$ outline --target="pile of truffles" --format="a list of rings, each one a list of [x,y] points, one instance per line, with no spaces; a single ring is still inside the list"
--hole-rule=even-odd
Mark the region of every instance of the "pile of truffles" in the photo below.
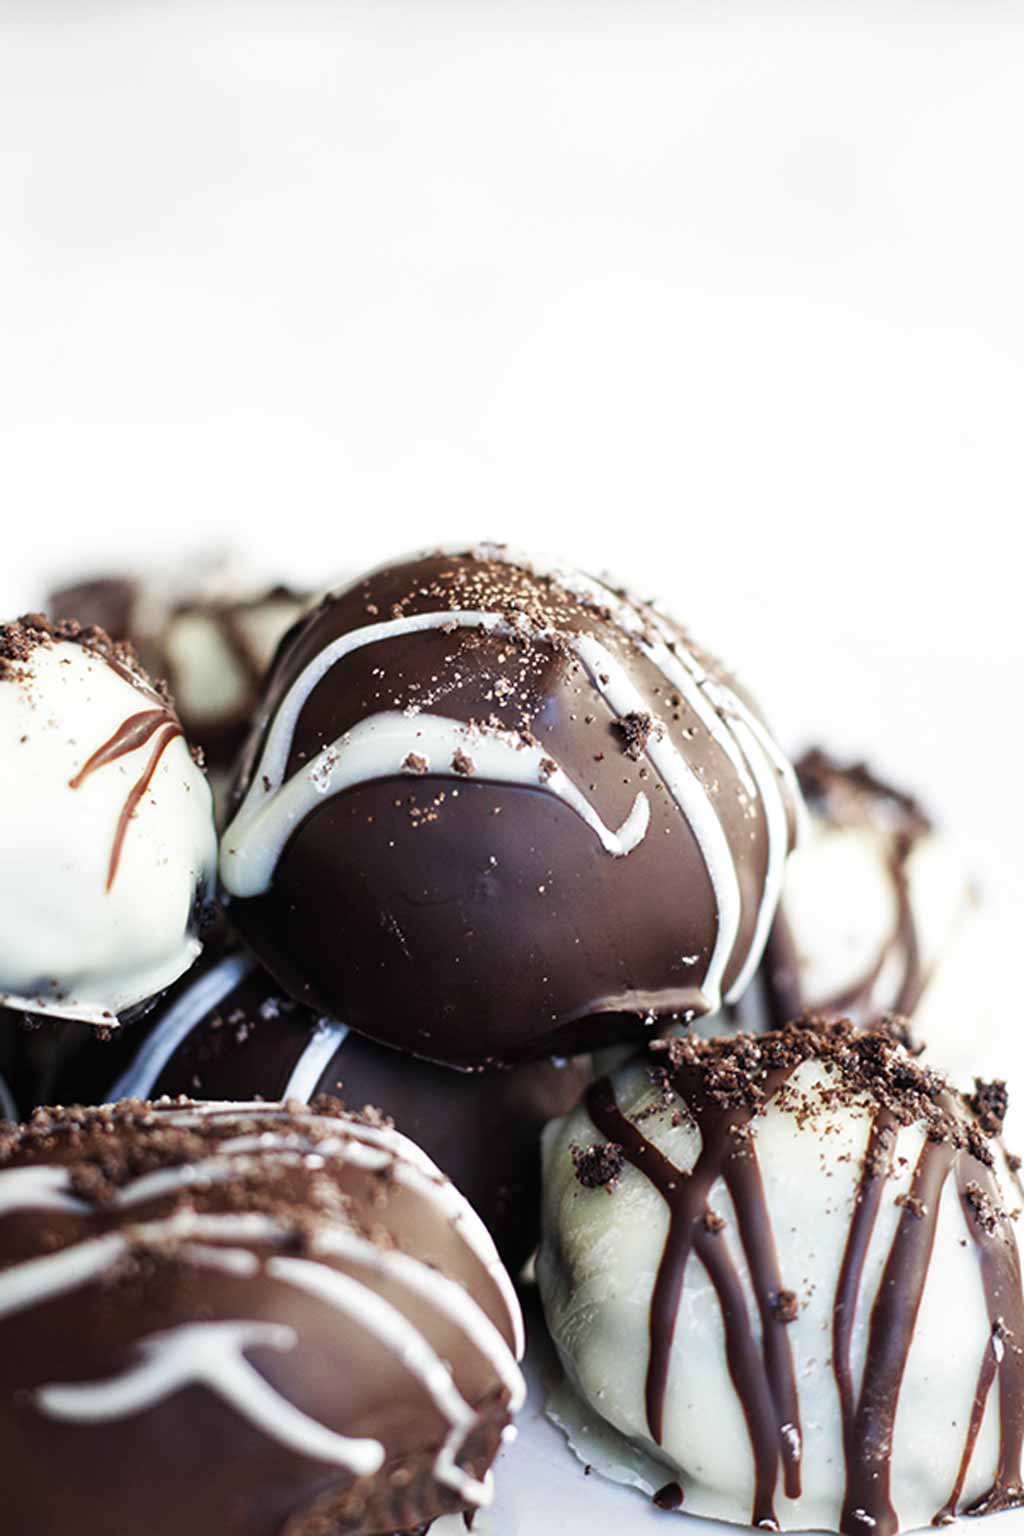
[[[981,1028],[951,977],[980,907],[972,881],[914,797],[818,750],[791,764],[743,687],[672,618],[581,572],[492,545],[416,555],[315,598],[284,588],[174,592],[121,576],[75,582],[0,633],[0,1323],[0,1453],[23,1472],[7,1484],[5,1515],[20,1536],[73,1527],[84,1536],[408,1536],[491,1503],[494,1463],[523,1404],[521,1287],[535,1280],[565,1377],[546,1406],[577,1455],[586,1529],[601,1526],[599,1472],[643,1488],[659,1507],[757,1526],[872,1536],[1024,1503],[1024,1299],[1014,1225],[1024,1192],[1001,1138],[1009,1101],[1004,1082],[972,1080],[961,1049]]]

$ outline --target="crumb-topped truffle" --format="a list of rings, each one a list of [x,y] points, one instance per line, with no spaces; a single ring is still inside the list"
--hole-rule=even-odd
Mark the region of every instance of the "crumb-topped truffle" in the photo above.
[[[744,990],[760,956],[776,906],[800,798],[790,771],[758,715],[728,676],[675,624],[601,582],[493,545],[454,554],[431,554],[384,568],[325,599],[291,635],[275,659],[255,729],[245,753],[219,865],[232,916],[262,960],[293,995],[385,1042],[442,1061],[471,1065],[565,1053],[641,1033],[660,1017],[708,1012]]]
[[[546,1134],[544,1237],[537,1271],[547,1319],[572,1385],[559,1396],[558,1415],[578,1445],[596,1414],[648,1451],[637,1474],[652,1495],[664,1484],[666,1463],[684,1491],[687,1512],[745,1523],[890,1536],[900,1529],[1022,1503],[1021,1450],[1024,1433],[1024,1306],[1015,1225],[1023,1194],[998,1136],[1008,1100],[1003,1083],[981,1084],[966,1098],[885,1030],[860,1033],[848,1022],[810,1018],[764,1035],[665,1040],[588,1089],[581,1106]],[[609,1197],[578,1148],[612,1147],[623,1161]]]
[[[416,1146],[366,1116],[348,1116],[326,1099],[312,1106],[228,1105],[165,1100],[153,1107],[137,1101],[103,1109],[40,1110],[25,1127],[0,1131],[0,1440],[20,1470],[5,1494],[5,1517],[18,1532],[74,1529],[85,1536],[138,1529],[157,1535],[315,1536],[328,1530],[358,1536],[414,1529],[443,1513],[480,1507],[491,1498],[489,1467],[524,1390],[515,1361],[521,1326],[516,1298],[489,1239],[473,1212]],[[96,1468],[119,1467],[96,1498]]]
[[[190,965],[201,948],[198,931],[202,914],[214,894],[216,846],[209,787],[191,753],[167,692],[144,673],[130,647],[115,643],[101,630],[34,614],[0,627],[0,839],[4,852],[0,889],[0,1007],[108,1025],[168,985]]]

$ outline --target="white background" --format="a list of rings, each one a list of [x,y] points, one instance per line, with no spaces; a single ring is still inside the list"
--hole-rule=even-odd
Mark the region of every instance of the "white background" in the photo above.
[[[925,788],[995,882],[1018,886],[1022,510],[1024,7],[998,4],[564,3],[102,4],[0,0],[0,609],[37,602],[44,574],[126,561],[162,561],[186,547],[240,544],[260,566],[325,584],[336,570],[441,537],[490,535],[561,551],[656,591],[748,673],[789,741],[823,734]]]
[[[325,585],[336,571],[439,538],[490,536],[558,550],[658,593],[744,670],[793,744],[817,737],[871,758],[927,793],[971,851],[990,887],[1021,893],[1023,383],[1024,379],[1024,7],[995,3],[571,3],[106,3],[0,0],[0,612],[38,604],[48,574],[169,560],[199,546],[238,545],[265,571]],[[593,1529],[587,1507],[557,1516],[568,1535]]]

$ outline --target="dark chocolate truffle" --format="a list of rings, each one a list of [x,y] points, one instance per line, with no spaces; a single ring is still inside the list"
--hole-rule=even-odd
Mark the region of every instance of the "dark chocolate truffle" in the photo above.
[[[282,585],[235,592],[230,581],[215,582],[215,572],[208,579],[209,592],[178,592],[170,579],[164,587],[156,578],[112,577],[81,581],[53,592],[49,601],[55,616],[98,625],[135,646],[154,675],[166,679],[188,736],[202,747],[210,767],[218,773],[229,769],[248,732],[264,674],[278,642],[308,602],[307,596]]]
[[[547,1321],[572,1383],[559,1392],[553,1411],[596,1467],[623,1481],[626,1468],[651,1495],[674,1475],[691,1513],[765,1528],[881,1535],[1024,1504],[1024,1305],[1016,1226],[1023,1192],[999,1136],[1008,1098],[1003,1083],[980,1085],[967,1100],[884,1031],[857,1031],[850,1023],[811,1020],[761,1035],[663,1040],[587,1090],[580,1108],[546,1132],[544,1232],[537,1273]],[[614,1148],[620,1166],[611,1187],[593,1181],[579,1149]]]
[[[73,1530],[83,1536],[144,1531],[150,1536],[367,1536],[416,1530],[442,1513],[476,1509],[491,1500],[491,1463],[524,1392],[515,1357],[521,1346],[521,1320],[514,1292],[478,1217],[412,1142],[321,1102],[315,1114],[284,1106],[214,1106],[181,1101],[154,1106],[130,1102],[103,1110],[40,1111],[26,1127],[0,1131],[0,1440],[5,1464],[4,1526],[22,1536]]]
[[[30,614],[0,630],[0,1009],[110,1026],[169,986],[188,969],[200,951],[202,914],[214,897],[217,846],[209,786],[187,743],[167,693],[148,677],[129,648],[116,644],[103,632]]]
[[[280,983],[297,998],[377,1039],[439,1061],[473,1065],[565,1054],[641,1033],[660,1017],[707,1013],[743,991],[759,960],[777,904],[800,798],[791,771],[755,711],[721,670],[674,623],[598,581],[490,546],[462,554],[434,554],[382,569],[323,601],[279,649],[236,787],[233,818],[222,840],[221,877],[233,920]]]
[[[540,1133],[548,1120],[565,1113],[576,1103],[589,1077],[583,1062],[546,1060],[497,1071],[462,1074],[380,1046],[330,1020],[320,1018],[285,995],[247,953],[210,953],[142,1022],[108,1040],[80,1030],[62,1037],[60,1070],[34,1087],[34,1102],[99,1102],[126,1097],[153,1098],[181,1094],[215,1100],[308,1100],[326,1092],[343,1099],[352,1110],[373,1106],[426,1151],[469,1199],[487,1225],[507,1266],[516,1273],[532,1252],[539,1234]]]

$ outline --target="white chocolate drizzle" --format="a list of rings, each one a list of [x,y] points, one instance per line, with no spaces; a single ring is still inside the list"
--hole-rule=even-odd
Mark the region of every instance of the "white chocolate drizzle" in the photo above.
[[[205,1019],[252,970],[256,964],[250,955],[238,953],[227,956],[185,989],[144,1043],[135,1058],[112,1086],[106,1096],[107,1103],[129,1098],[148,1099],[173,1055]],[[280,1095],[282,1102],[297,1100],[307,1104],[328,1065],[348,1035],[348,1027],[327,1018],[318,1023],[297,1061]]]
[[[481,545],[474,550],[475,556],[524,568],[535,576],[550,579],[572,595],[610,613],[690,707],[732,765],[748,800],[760,798],[766,818],[768,838],[768,864],[752,941],[743,964],[724,1001],[735,1002],[746,989],[761,960],[781,894],[786,859],[792,839],[798,842],[805,832],[806,815],[795,771],[762,723],[734,691],[710,675],[657,611],[646,605],[642,610],[601,582],[554,562],[541,560],[507,546]],[[712,989],[706,980],[702,990],[709,996]]]
[[[357,1476],[373,1475],[384,1461],[384,1448],[377,1440],[342,1437],[303,1413],[273,1388],[245,1357],[245,1350],[255,1347],[287,1352],[298,1342],[296,1332],[288,1326],[251,1322],[225,1322],[187,1325],[139,1341],[141,1361],[122,1375],[105,1381],[48,1385],[36,1391],[35,1400],[41,1412],[52,1418],[78,1423],[94,1423],[115,1420],[146,1411],[187,1386],[200,1385],[220,1397],[268,1437],[303,1456],[343,1467]]]
[[[108,1098],[112,1102],[128,1098],[147,1098],[173,1054],[193,1030],[200,1019],[219,1004],[251,971],[255,963],[250,956],[240,953],[227,956],[185,989],[146,1040],[131,1064],[112,1086]]]
[[[465,1307],[465,1291],[459,1283],[449,1279],[435,1268],[397,1249],[383,1249],[366,1239],[341,1229],[321,1234],[316,1245],[317,1253],[331,1254],[356,1263],[402,1284],[445,1314],[454,1326],[458,1326],[488,1360],[509,1393],[509,1412],[518,1412],[525,1400],[525,1383],[506,1342],[496,1327],[482,1311]]]
[[[331,1130],[331,1138],[316,1142],[293,1133],[271,1139],[267,1134],[220,1143],[217,1153],[222,1157],[238,1151],[276,1151],[287,1149],[306,1155],[326,1156],[339,1155],[365,1167],[381,1169],[391,1164],[395,1180],[424,1195],[438,1207],[450,1225],[458,1231],[493,1280],[505,1303],[513,1335],[515,1356],[521,1359],[525,1346],[525,1330],[518,1297],[488,1229],[479,1214],[418,1145],[393,1128],[373,1126],[352,1118],[341,1120],[309,1113],[301,1117],[303,1123]],[[183,1108],[154,1106],[154,1112],[176,1126],[196,1125],[205,1117],[242,1122],[254,1115],[266,1120],[296,1120],[284,1104],[246,1103],[206,1101]]]
[[[295,1065],[282,1094],[282,1099],[286,1102],[297,1100],[305,1104],[313,1096],[323,1074],[349,1034],[348,1027],[331,1020],[324,1019],[319,1021],[309,1041]]]
[[[278,860],[295,828],[325,799],[357,785],[401,774],[410,753],[416,753],[430,775],[459,778],[454,762],[461,751],[472,758],[476,775],[488,781],[541,787],[566,802],[596,834],[607,852],[616,857],[627,856],[646,834],[650,812],[646,794],[638,793],[625,823],[616,831],[609,829],[581,791],[540,746],[527,744],[514,732],[474,726],[431,714],[418,714],[412,719],[400,711],[386,711],[367,717],[322,751],[274,792],[266,790],[267,772],[261,765],[258,791],[249,792],[227,834],[222,858],[225,884],[235,897],[255,896],[269,889]]]
[[[279,1247],[290,1237],[287,1227],[259,1212],[204,1213],[184,1208],[17,1264],[0,1273],[0,1319],[99,1280],[132,1252],[151,1244],[199,1268],[214,1268],[245,1281],[260,1273],[338,1309],[381,1342],[417,1381],[449,1426],[434,1467],[435,1476],[475,1507],[490,1502],[491,1478],[478,1479],[458,1464],[459,1453],[479,1418],[456,1386],[449,1366],[405,1314],[365,1282],[332,1266],[331,1259],[408,1290],[458,1330],[487,1361],[506,1390],[510,1413],[522,1406],[526,1387],[504,1335],[462,1285],[412,1255],[379,1246],[338,1224],[323,1221],[311,1236],[312,1259],[261,1254],[239,1244]],[[39,1412],[76,1424],[105,1422],[146,1411],[189,1385],[205,1386],[273,1440],[302,1455],[344,1468],[358,1476],[373,1475],[386,1459],[385,1447],[375,1440],[347,1438],[310,1418],[274,1388],[245,1355],[249,1348],[291,1349],[299,1342],[293,1329],[265,1322],[188,1323],[138,1341],[139,1360],[122,1373],[100,1381],[44,1384],[32,1396]],[[336,1159],[372,1171],[390,1170],[392,1178],[434,1204],[445,1224],[456,1229],[496,1283],[505,1303],[516,1350],[522,1352],[522,1321],[517,1300],[488,1233],[474,1211],[418,1148],[398,1133],[353,1121],[293,1112],[280,1105],[199,1104],[184,1107],[154,1105],[153,1119],[177,1127],[192,1127],[210,1119],[239,1134],[211,1144],[211,1155],[195,1163],[146,1173],[118,1190],[111,1208],[125,1210],[226,1180],[250,1162],[254,1169],[282,1162],[312,1168]],[[93,1208],[74,1194],[69,1170],[65,1166],[40,1165],[0,1171],[0,1216],[24,1209],[57,1210],[87,1218]],[[248,1124],[252,1116],[283,1123],[281,1132]],[[321,1141],[301,1133],[306,1123],[330,1131]]]
[[[324,1265],[305,1259],[282,1257],[267,1261],[267,1274],[284,1280],[358,1320],[359,1326],[376,1337],[400,1359],[404,1367],[418,1380],[451,1428],[435,1462],[434,1475],[439,1481],[454,1488],[465,1501],[480,1507],[490,1502],[490,1482],[478,1480],[457,1465],[457,1454],[476,1421],[476,1413],[455,1387],[450,1367],[440,1359],[417,1328],[395,1307],[356,1280]]]
[[[612,856],[624,856],[642,840],[649,819],[634,807],[627,822],[628,840],[610,831],[569,778],[539,746],[531,746],[512,731],[477,730],[462,723],[418,712],[385,711],[367,718],[321,752],[286,782],[285,771],[298,720],[310,695],[329,670],[351,654],[366,647],[412,633],[470,628],[513,639],[518,630],[500,615],[482,610],[441,610],[372,624],[336,638],[305,667],[275,712],[251,786],[223,839],[221,877],[230,893],[241,898],[260,894],[270,887],[278,858],[293,830],[323,798],[356,784],[400,773],[408,753],[432,754],[428,759],[430,774],[458,776],[451,759],[472,738],[474,758],[482,778],[542,787],[564,799],[592,827]]]

